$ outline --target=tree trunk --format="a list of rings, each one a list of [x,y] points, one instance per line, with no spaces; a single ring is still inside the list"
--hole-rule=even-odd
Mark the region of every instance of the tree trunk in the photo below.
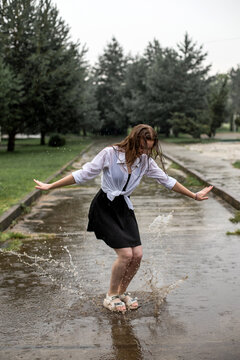
[[[86,136],[87,135],[85,127],[82,128],[83,134],[83,136]]]
[[[8,144],[7,151],[9,152],[13,152],[15,147],[15,134],[16,136],[15,132],[10,132],[8,135]]]
[[[41,131],[41,138],[40,145],[45,145],[45,137],[46,133],[43,131]]]

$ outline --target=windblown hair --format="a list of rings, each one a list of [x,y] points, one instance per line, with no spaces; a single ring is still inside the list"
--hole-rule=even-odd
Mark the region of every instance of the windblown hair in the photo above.
[[[159,143],[157,134],[155,130],[151,126],[144,124],[140,124],[133,127],[133,128],[128,136],[123,140],[119,143],[113,145],[118,146],[119,150],[125,152],[127,164],[131,166],[139,156],[140,150],[143,141],[147,151],[147,140],[151,140],[155,142],[154,143],[150,153],[147,153],[149,157],[157,158],[159,156],[163,170],[166,172],[165,170],[162,151]]]

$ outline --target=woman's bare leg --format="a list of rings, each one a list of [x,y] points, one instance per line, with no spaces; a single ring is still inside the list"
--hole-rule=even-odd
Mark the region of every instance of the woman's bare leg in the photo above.
[[[141,262],[142,256],[142,247],[141,245],[136,247],[131,248],[132,250],[132,257],[131,261],[127,267],[125,273],[124,273],[118,288],[118,294],[122,294],[127,291],[126,290],[131,281],[137,272],[139,268]]]
[[[133,253],[132,248],[124,248],[120,249],[115,249],[116,252],[118,256],[114,263],[113,263],[110,283],[110,287],[108,293],[109,296],[112,296],[118,294],[119,287],[123,277],[126,272],[126,270],[131,262],[133,257]],[[123,307],[119,306],[119,311],[124,311],[126,307]],[[120,300],[115,298],[114,302],[119,302]]]

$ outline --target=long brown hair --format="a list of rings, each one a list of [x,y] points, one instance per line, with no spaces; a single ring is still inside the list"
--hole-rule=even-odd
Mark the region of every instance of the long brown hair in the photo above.
[[[133,127],[133,128],[128,136],[123,140],[119,143],[113,145],[118,146],[119,150],[125,152],[126,160],[127,164],[131,166],[134,162],[139,156],[139,152],[142,141],[144,142],[146,150],[147,148],[147,140],[151,140],[154,141],[153,147],[148,155],[150,157],[155,157],[159,156],[163,170],[165,170],[162,151],[159,143],[157,134],[155,130],[151,126],[144,124],[140,124]]]

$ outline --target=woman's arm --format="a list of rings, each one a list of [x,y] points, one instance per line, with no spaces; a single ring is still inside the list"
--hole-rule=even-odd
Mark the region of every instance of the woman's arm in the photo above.
[[[196,193],[194,193],[188,189],[178,182],[176,182],[172,189],[174,191],[182,194],[199,201],[206,200],[209,198],[206,195],[212,190],[213,186],[209,186]]]
[[[75,181],[73,176],[71,175],[69,175],[53,183],[49,184],[44,183],[35,179],[34,178],[34,182],[38,185],[34,187],[37,189],[44,190],[50,190],[56,188],[65,186],[75,184]]]
[[[40,181],[34,179],[35,183],[37,184],[36,189],[45,190],[49,190],[69,185],[76,184],[74,183],[80,184],[92,179],[100,173],[104,167],[108,166],[108,155],[109,151],[112,151],[112,148],[108,147],[99,152],[92,161],[87,163],[83,165],[82,169],[75,171],[71,174],[51,184],[47,184]]]

